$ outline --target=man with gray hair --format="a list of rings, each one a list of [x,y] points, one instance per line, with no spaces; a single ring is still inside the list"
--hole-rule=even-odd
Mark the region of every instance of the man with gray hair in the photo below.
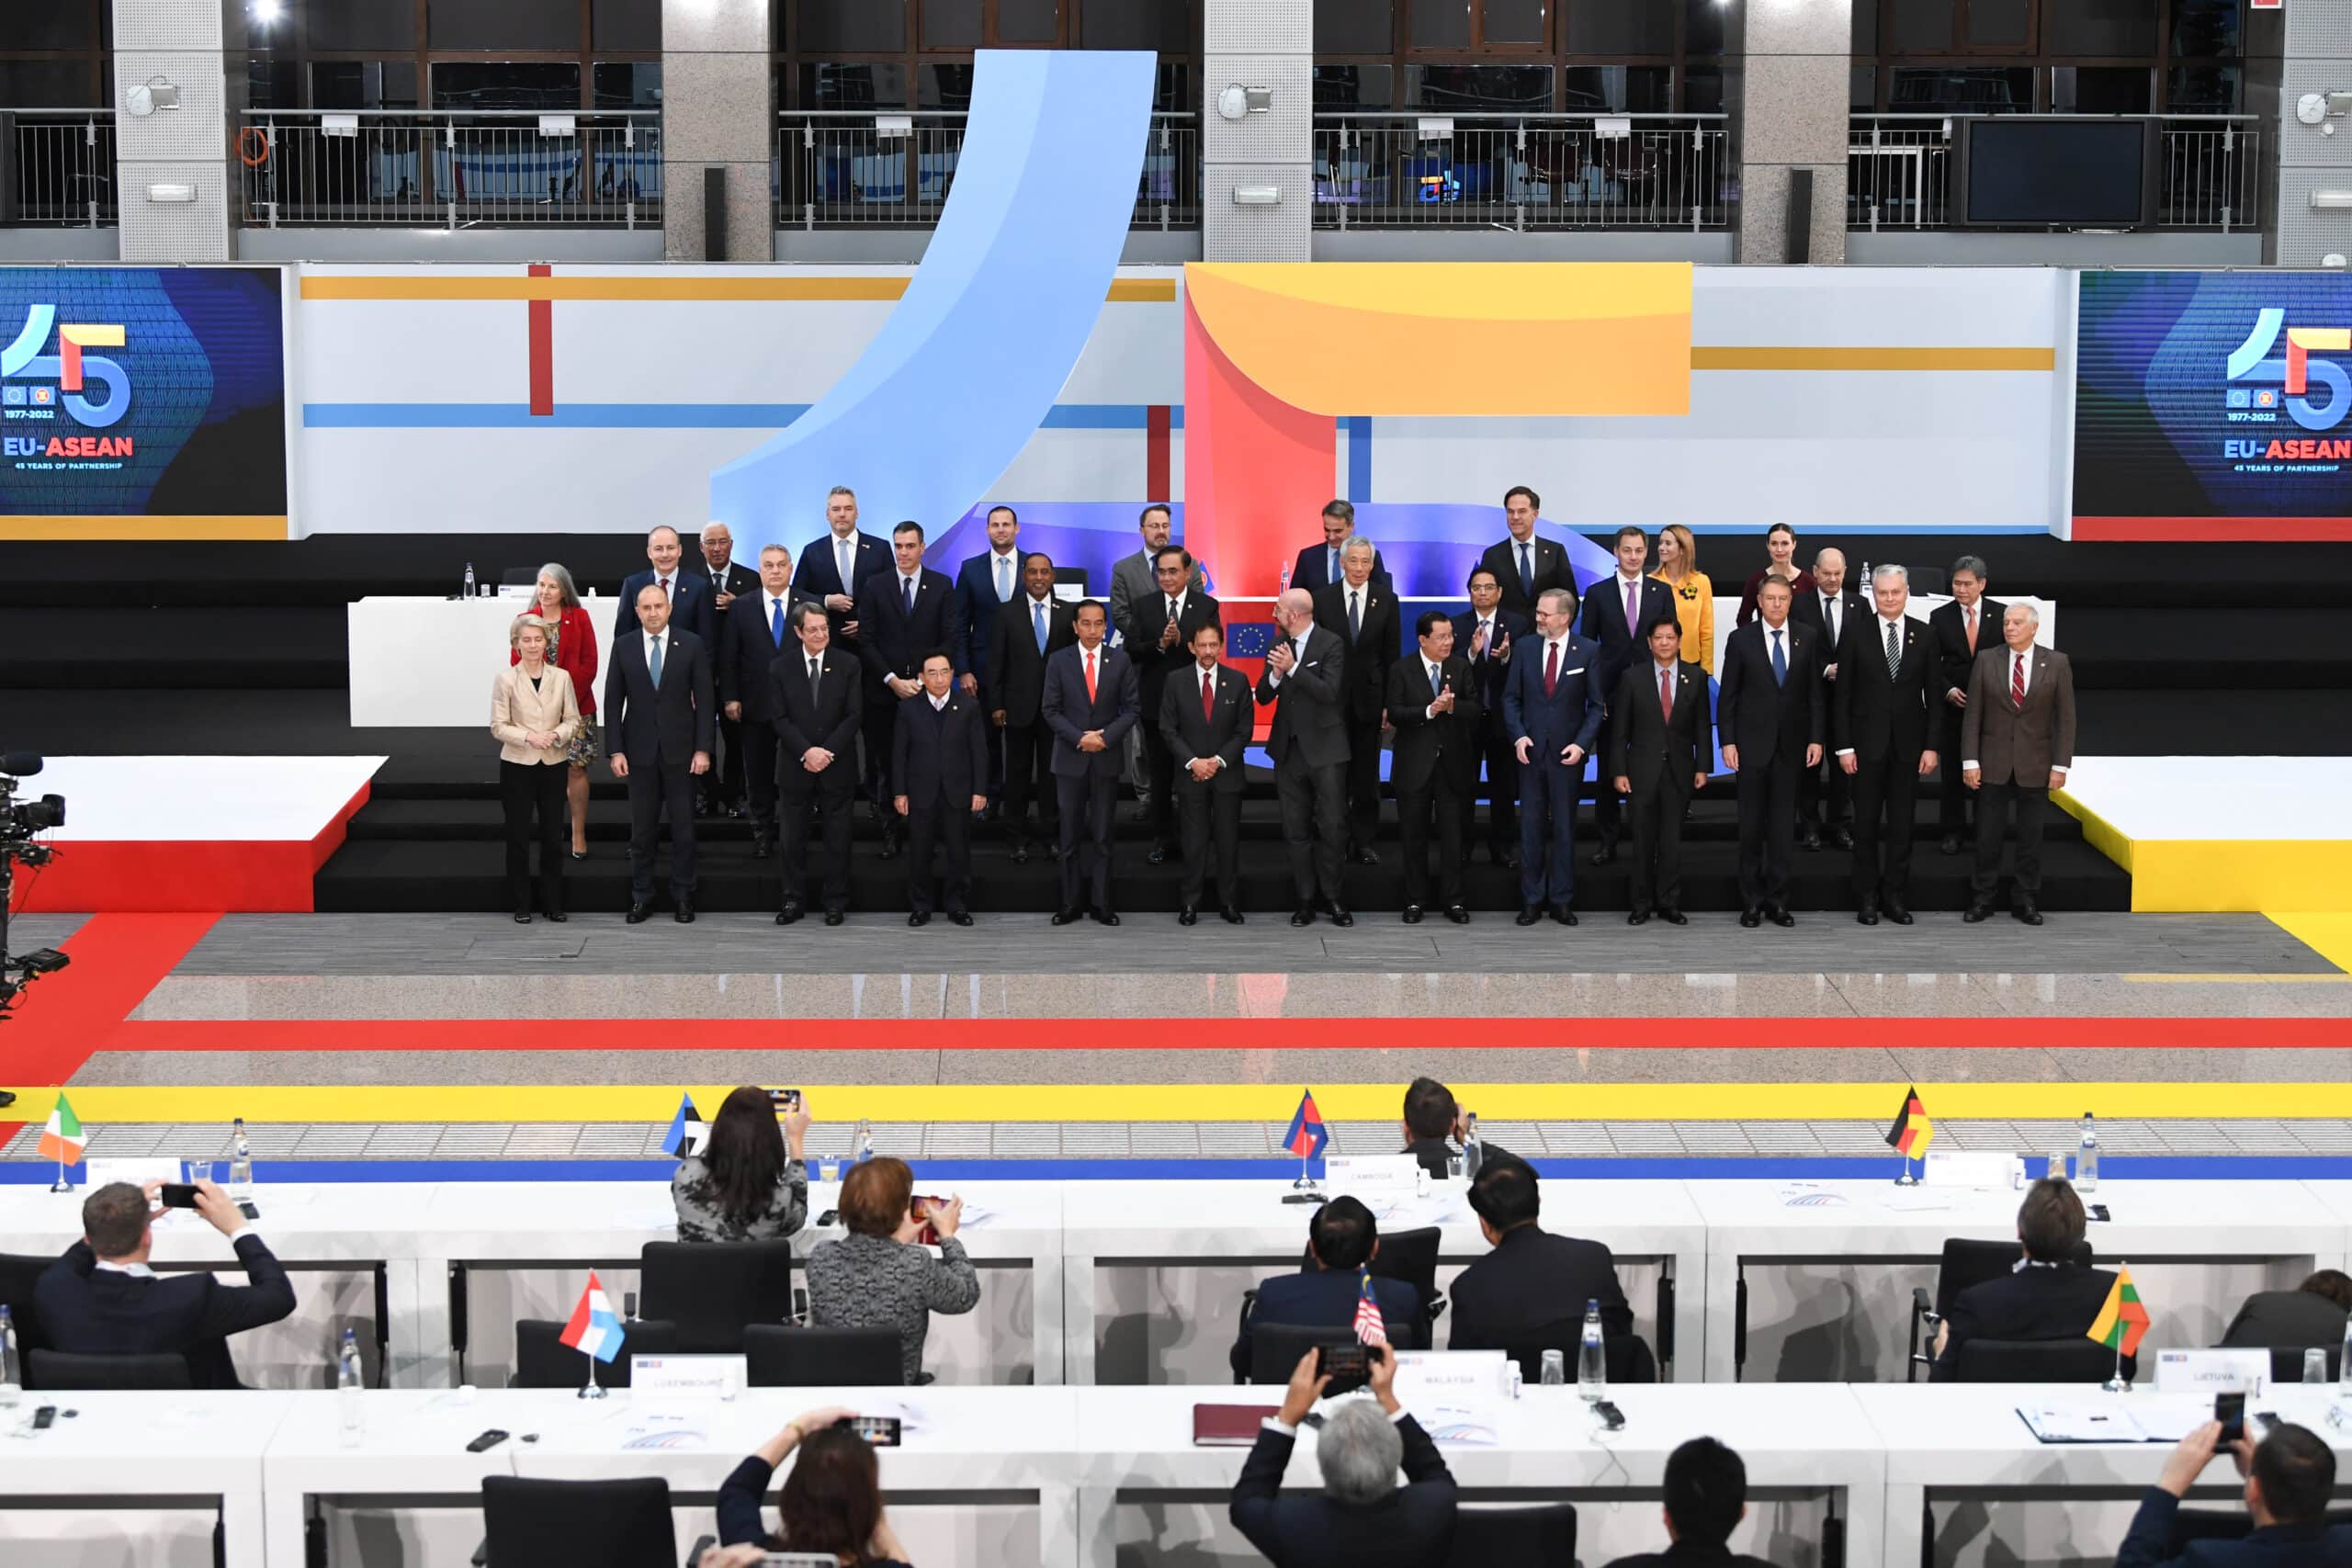
[[[1344,720],[1350,654],[1340,636],[1317,625],[1314,599],[1304,590],[1291,588],[1278,597],[1274,618],[1282,636],[1271,645],[1255,694],[1259,708],[1278,705],[1266,748],[1274,768],[1283,834],[1297,901],[1290,922],[1298,928],[1312,925],[1318,905],[1340,926],[1353,925],[1340,888],[1345,833],[1344,773],[1351,755],[1349,733]]]
[[[1323,1487],[1321,1495],[1280,1492],[1299,1427],[1331,1380],[1317,1373],[1317,1351],[1304,1355],[1292,1376],[1278,1415],[1265,1421],[1233,1492],[1228,1517],[1275,1568],[1432,1568],[1446,1562],[1455,1524],[1456,1484],[1434,1442],[1393,1395],[1396,1359],[1385,1344],[1365,1346],[1371,1398],[1342,1400],[1328,1408],[1315,1448]],[[1396,1485],[1400,1468],[1407,1484]]]
[[[1974,924],[1989,916],[1997,887],[2004,827],[2013,807],[2016,818],[2015,875],[2010,913],[2022,923],[2040,926],[2041,846],[2051,789],[2064,787],[2072,765],[2075,735],[2075,700],[2070,662],[2064,653],[2038,646],[2039,616],[2034,605],[2015,603],[2004,611],[2002,647],[1987,647],[1973,667],[1956,765],[1966,787],[1979,793],[1972,901],[1962,919]]]
[[[1874,567],[1870,581],[1876,614],[1849,633],[1833,696],[1831,726],[1837,765],[1851,781],[1855,816],[1852,865],[1858,923],[1875,927],[1882,918],[1902,926],[1914,923],[1906,903],[1915,798],[1919,782],[1938,765],[1930,727],[1932,658],[1921,624],[1907,615],[1908,581],[1905,568],[1892,564]]]
[[[1378,826],[1385,690],[1389,669],[1400,657],[1402,639],[1399,601],[1374,575],[1378,553],[1371,539],[1352,535],[1340,548],[1341,578],[1313,593],[1315,621],[1341,638],[1346,647],[1346,682],[1340,707],[1351,751],[1344,777],[1348,816],[1348,857],[1362,863],[1378,863],[1374,843]]]

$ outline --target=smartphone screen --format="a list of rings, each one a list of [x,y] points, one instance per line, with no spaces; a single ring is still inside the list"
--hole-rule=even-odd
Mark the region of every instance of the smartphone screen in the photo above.
[[[797,1089],[773,1089],[769,1090],[772,1105],[780,1111],[797,1111],[801,1102],[801,1091]]]
[[[901,1419],[894,1416],[857,1416],[844,1418],[837,1424],[874,1447],[901,1447],[902,1430]]]
[[[1368,1379],[1367,1352],[1362,1344],[1349,1345],[1325,1345],[1317,1348],[1317,1377],[1329,1375],[1330,1380],[1324,1390],[1327,1395],[1350,1392],[1366,1385]]]
[[[2244,1414],[2246,1395],[2243,1392],[2216,1393],[2213,1416],[2222,1426],[2221,1439],[2223,1443],[2233,1442],[2242,1435]]]
[[[928,1216],[934,1211],[945,1205],[948,1200],[935,1195],[917,1195],[910,1200],[913,1212],[924,1219],[916,1239],[918,1245],[933,1246],[938,1244],[939,1237]]]
[[[195,1209],[197,1189],[193,1183],[163,1183],[160,1190],[160,1202],[164,1208]]]

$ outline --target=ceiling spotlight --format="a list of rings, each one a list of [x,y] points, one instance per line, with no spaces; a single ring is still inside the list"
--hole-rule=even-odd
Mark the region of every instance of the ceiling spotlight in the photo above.
[[[255,20],[264,24],[273,23],[278,19],[282,11],[282,0],[252,0],[251,10]]]

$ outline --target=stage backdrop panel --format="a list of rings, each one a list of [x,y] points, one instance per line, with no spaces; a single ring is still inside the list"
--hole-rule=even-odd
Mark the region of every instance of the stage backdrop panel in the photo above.
[[[283,273],[276,267],[0,267],[0,538],[283,538],[288,513]]]

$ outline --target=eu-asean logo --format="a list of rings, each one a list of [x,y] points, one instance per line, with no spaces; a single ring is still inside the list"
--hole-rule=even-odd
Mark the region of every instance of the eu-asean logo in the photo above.
[[[2335,360],[2312,355],[2352,352],[2352,327],[2286,327],[2282,308],[2262,308],[2246,339],[2227,356],[2227,381],[2257,385],[2233,385],[2224,398],[2228,408],[2267,409],[2281,406],[2304,430],[2334,430],[2352,409],[2352,376]],[[2309,393],[2314,381],[2328,389],[2325,401],[2315,408]],[[2284,335],[2284,355],[2269,357]]]
[[[29,388],[24,406],[61,406],[74,421],[89,428],[105,428],[117,423],[128,411],[131,391],[130,375],[119,362],[86,350],[125,345],[125,328],[119,324],[57,323],[54,304],[32,304],[22,332],[0,352],[0,382],[20,378],[56,385]],[[57,353],[44,354],[53,329],[57,339]],[[103,389],[104,397],[93,400],[92,389]],[[20,400],[10,396],[6,402],[16,406]]]

